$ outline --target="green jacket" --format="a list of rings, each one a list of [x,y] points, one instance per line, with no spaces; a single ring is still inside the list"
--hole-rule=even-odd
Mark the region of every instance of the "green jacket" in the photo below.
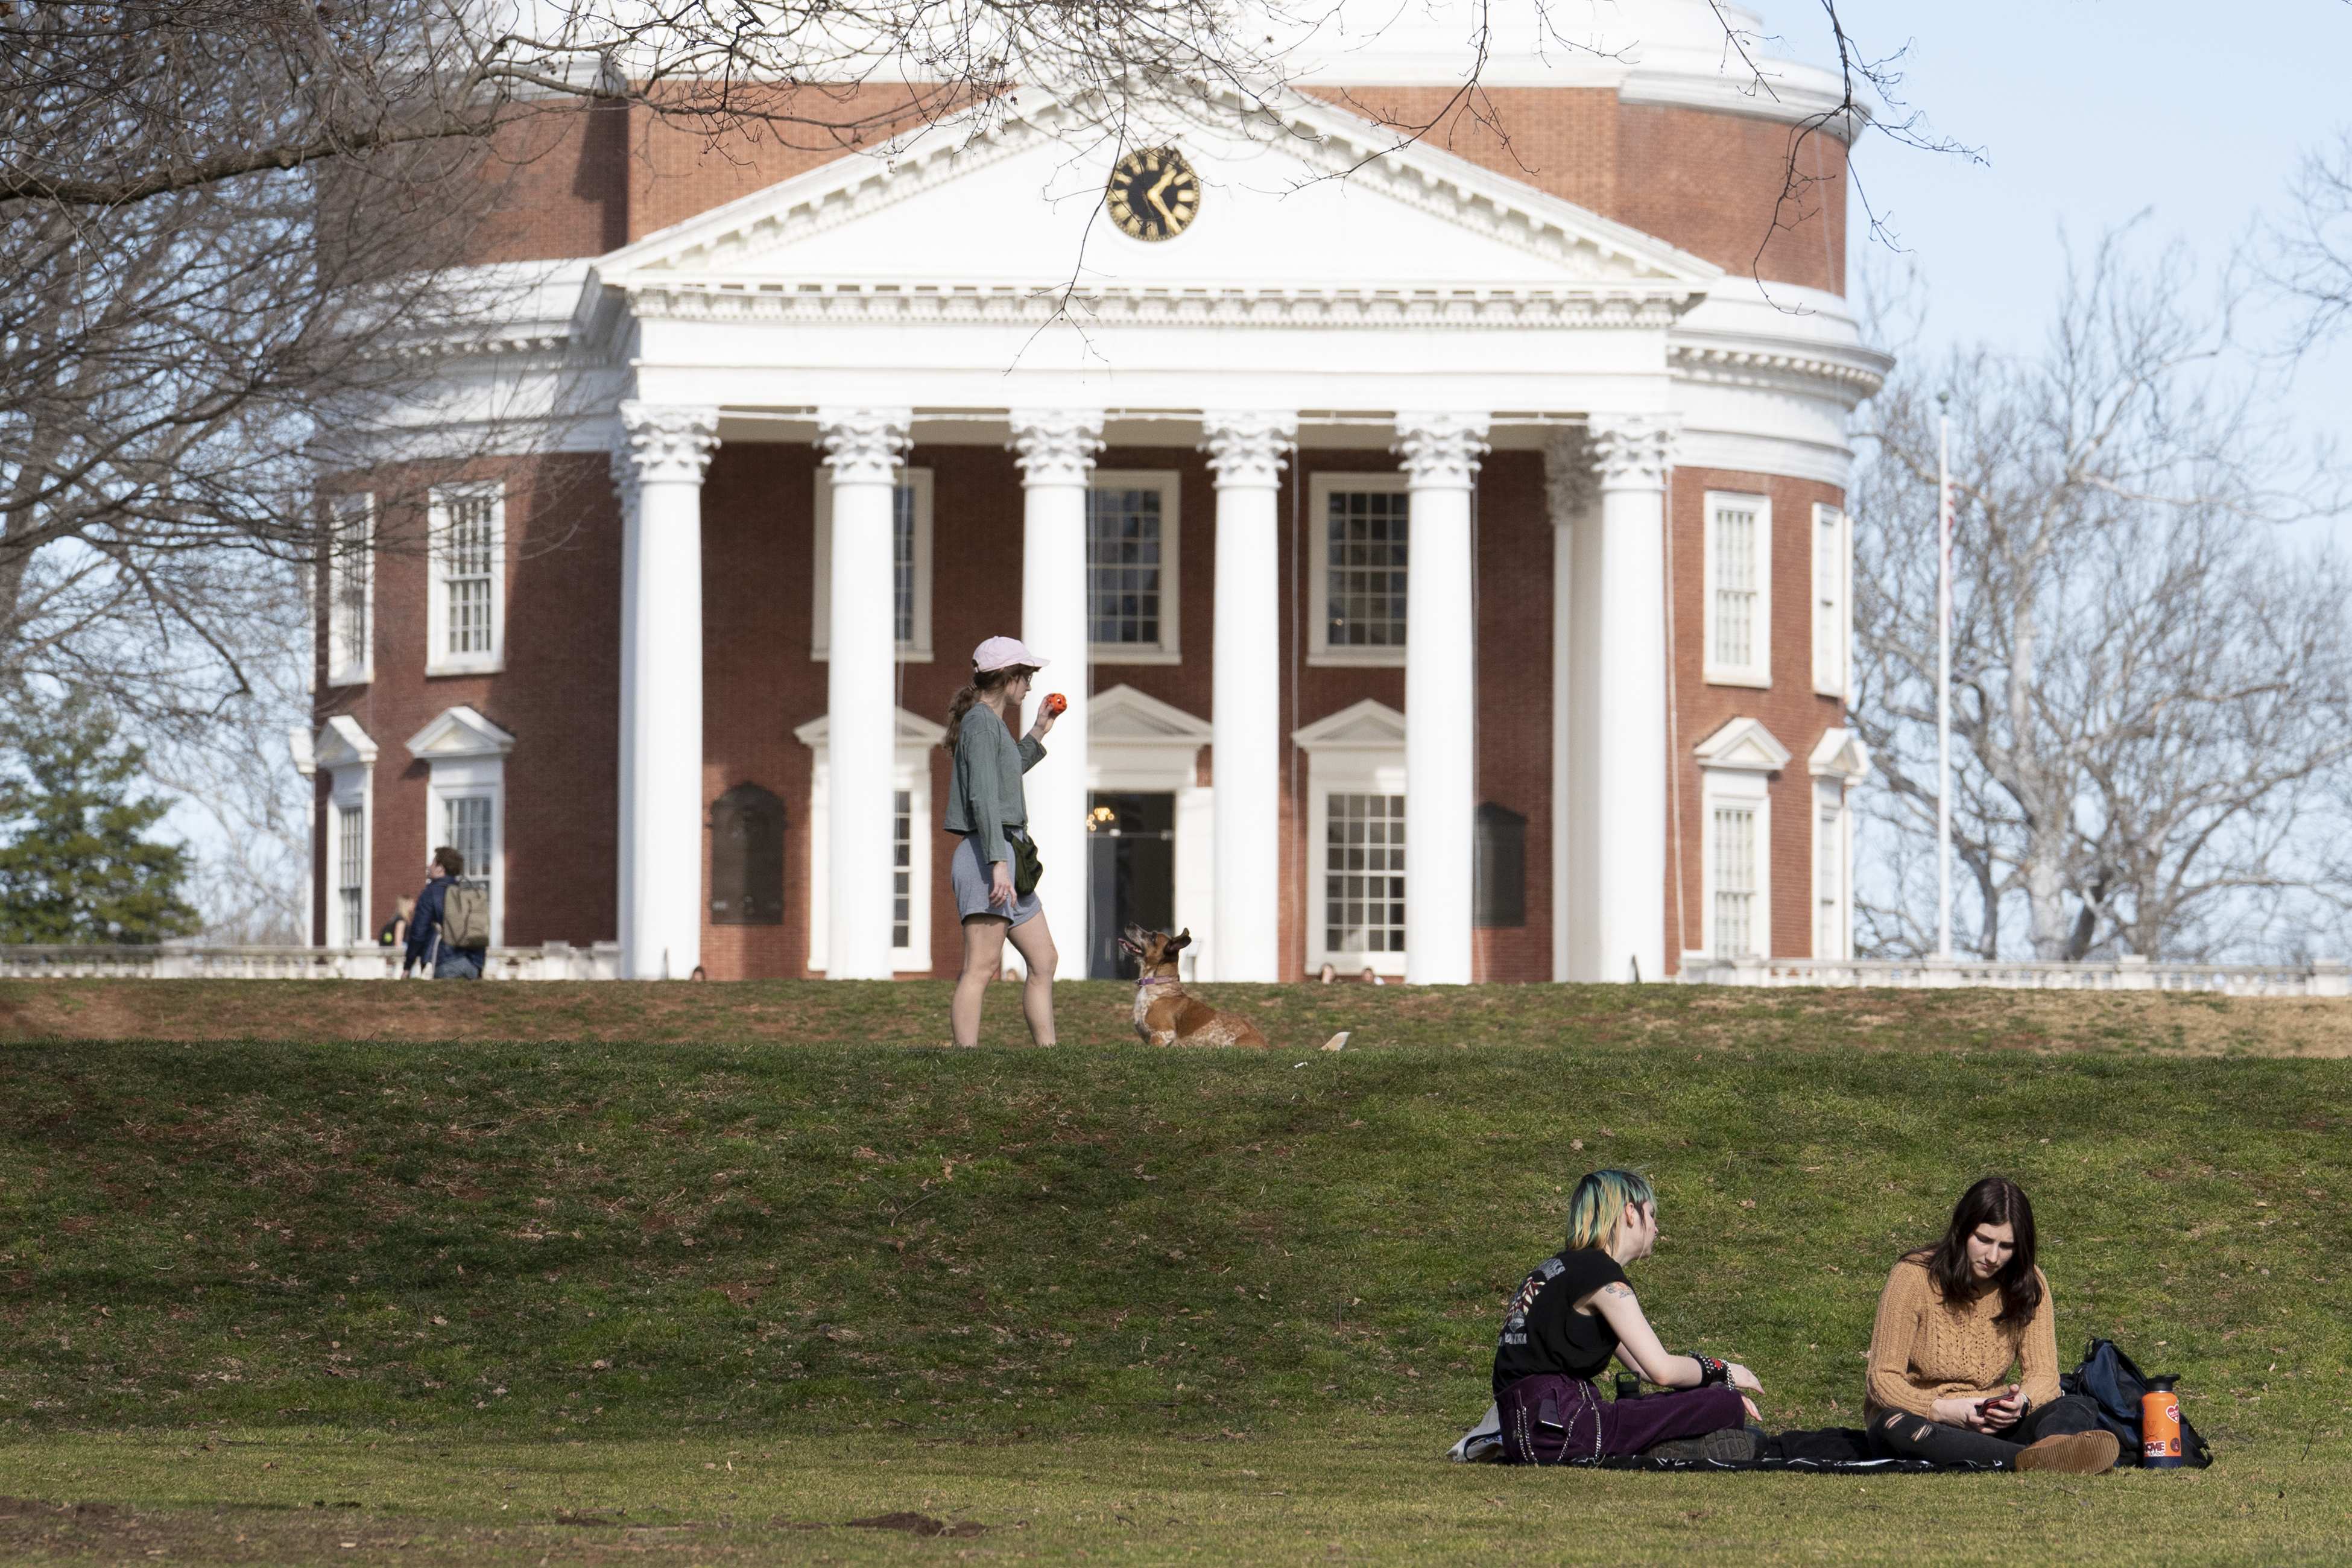
[[[944,824],[947,832],[974,835],[975,847],[983,864],[1013,859],[1003,831],[1006,826],[1026,827],[1026,808],[1021,776],[1047,754],[1041,742],[1026,735],[1016,742],[1003,721],[986,706],[976,704],[964,714],[954,749],[953,777]]]

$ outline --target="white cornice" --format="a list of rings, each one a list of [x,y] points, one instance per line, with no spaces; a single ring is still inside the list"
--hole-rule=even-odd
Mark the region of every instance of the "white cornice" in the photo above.
[[[1834,355],[1725,343],[1677,342],[1670,349],[1670,363],[1678,380],[1810,393],[1831,389],[1850,405],[1875,395],[1893,361],[1877,352],[1859,349]]]
[[[1675,286],[1610,285],[1539,288],[1104,288],[1064,299],[1051,285],[904,286],[840,282],[769,289],[709,279],[632,282],[625,291],[632,310],[640,320],[843,325],[1034,325],[1066,320],[1085,326],[1207,326],[1238,328],[1549,328],[1654,329],[1672,326],[1692,292]]]

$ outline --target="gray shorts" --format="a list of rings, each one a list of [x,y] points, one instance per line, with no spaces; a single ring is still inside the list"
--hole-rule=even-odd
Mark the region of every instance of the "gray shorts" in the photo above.
[[[989,868],[980,858],[972,835],[961,836],[950,860],[950,878],[960,921],[982,915],[1008,919],[1012,926],[1018,926],[1042,913],[1042,905],[1037,892],[1016,896],[1013,905],[991,904]],[[1007,828],[1008,835],[1018,831]]]

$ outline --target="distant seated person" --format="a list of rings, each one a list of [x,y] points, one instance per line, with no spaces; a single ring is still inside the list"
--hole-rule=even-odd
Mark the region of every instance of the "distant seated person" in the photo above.
[[[415,902],[408,931],[403,973],[420,968],[434,979],[479,979],[484,972],[488,943],[488,891],[462,881],[466,864],[459,850],[446,846],[436,848],[428,866],[426,881]]]
[[[389,948],[404,947],[415,902],[412,899],[404,897],[396,900],[394,912],[376,934],[379,946]]]
[[[1739,1390],[1761,1391],[1747,1367],[1705,1355],[1670,1353],[1662,1346],[1627,1281],[1623,1267],[1651,1255],[1658,1232],[1655,1194],[1644,1177],[1606,1169],[1582,1176],[1570,1200],[1567,1246],[1528,1276],[1507,1309],[1494,1364],[1493,1384],[1507,1463],[1562,1464],[1651,1453],[1692,1459],[1748,1460],[1759,1454],[1759,1434],[1745,1424],[1759,1414]],[[1643,1380],[1668,1392],[1605,1401],[1593,1384],[1613,1356]]]
[[[1942,1241],[1902,1257],[1881,1294],[1868,1355],[1866,1413],[1874,1453],[2018,1470],[2090,1474],[2111,1468],[2120,1452],[2117,1438],[2099,1427],[2095,1405],[2084,1395],[2062,1395],[2051,1289],[2037,1266],[2033,1212],[2020,1186],[2005,1178],[1985,1177],[1959,1198]]]

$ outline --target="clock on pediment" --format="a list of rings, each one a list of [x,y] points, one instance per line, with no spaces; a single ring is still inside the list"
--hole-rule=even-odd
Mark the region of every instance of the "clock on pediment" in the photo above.
[[[1200,210],[1201,186],[1197,174],[1180,152],[1171,145],[1131,151],[1115,166],[1107,186],[1106,204],[1113,222],[1128,237],[1150,241],[1171,238],[1184,231]]]

